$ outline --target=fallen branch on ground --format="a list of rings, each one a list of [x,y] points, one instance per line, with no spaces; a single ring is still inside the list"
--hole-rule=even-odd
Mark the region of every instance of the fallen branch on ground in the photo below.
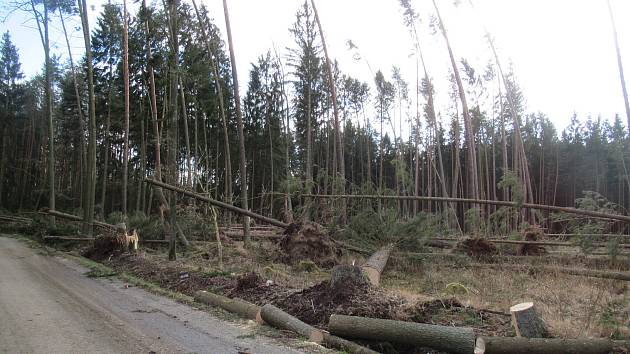
[[[408,344],[423,347],[430,347],[442,351],[453,353],[469,354],[473,352],[475,345],[475,335],[472,328],[464,327],[458,327],[442,326],[400,321],[368,318],[363,317],[339,315],[332,314],[330,319],[329,326],[330,333],[343,337],[385,341]]]

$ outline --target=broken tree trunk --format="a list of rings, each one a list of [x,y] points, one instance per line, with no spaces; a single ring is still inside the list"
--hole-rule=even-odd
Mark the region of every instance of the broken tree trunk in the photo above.
[[[553,267],[549,266],[524,265],[514,264],[503,264],[481,263],[471,263],[469,266],[483,268],[491,268],[501,270],[505,269],[526,271],[531,270],[547,273],[562,273],[572,275],[619,280],[630,281],[630,272],[622,272],[586,269],[574,268]]]
[[[365,273],[370,281],[372,285],[377,286],[380,284],[380,278],[389,258],[390,254],[393,249],[393,245],[389,245],[385,246],[377,251],[363,264],[362,268]]]
[[[205,291],[197,291],[194,296],[195,301],[196,301],[209,305],[221,308],[230,312],[238,315],[241,317],[253,320],[259,323],[264,323],[264,322],[261,316],[261,308],[258,306],[240,299],[230,298]]]
[[[210,204],[239,214],[248,216],[259,221],[286,229],[290,225],[275,219],[263,216],[241,208],[194,193],[181,188],[177,187],[148,178],[146,178],[144,182],[166,189],[177,192],[189,197],[206,202]]]
[[[587,210],[578,209],[570,207],[564,207],[527,203],[523,203],[519,205],[515,202],[495,200],[487,200],[463,198],[430,197],[418,196],[394,196],[372,195],[328,195],[302,194],[301,197],[328,198],[332,198],[375,199],[380,200],[384,199],[393,200],[418,200],[444,202],[479,204],[493,205],[524,208],[550,211],[561,212],[598,218],[617,220],[630,223],[630,215],[625,215],[613,214]]]
[[[261,316],[264,321],[270,325],[277,328],[282,329],[290,330],[308,338],[310,342],[321,343],[324,338],[324,332],[311,326],[294,317],[271,304],[266,304],[261,309]]]
[[[479,337],[476,342],[474,354],[529,354],[533,353],[542,354],[606,354],[612,351],[614,344],[611,340],[598,338],[590,339],[533,338],[503,337]]]
[[[535,309],[533,302],[526,302],[511,306],[510,311],[512,320],[512,324],[515,330],[517,337],[534,338],[547,338],[549,334],[544,322]]]
[[[475,335],[472,328],[431,325],[418,323],[340,315],[333,314],[330,318],[328,329],[331,333],[343,337],[385,341],[408,344],[416,346],[429,347],[442,351],[453,353],[469,354],[473,352],[475,345]]]

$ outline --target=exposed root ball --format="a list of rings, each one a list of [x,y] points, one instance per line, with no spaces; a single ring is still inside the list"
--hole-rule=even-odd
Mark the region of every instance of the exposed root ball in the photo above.
[[[280,240],[279,245],[282,251],[281,261],[290,264],[296,264],[307,259],[322,267],[330,267],[337,264],[337,259],[342,253],[338,250],[326,231],[321,225],[309,222],[302,223],[292,224],[286,229],[284,237]]]
[[[361,268],[361,267],[349,265],[338,265],[333,268],[329,285],[329,292],[332,298],[346,298],[358,291],[363,291],[364,293],[369,286],[368,281]]]
[[[99,235],[95,239],[92,247],[87,250],[84,254],[85,257],[97,260],[101,260],[113,255],[117,255],[129,250],[137,251],[138,247],[139,237],[137,232],[135,229],[128,233],[121,231]]]
[[[457,247],[460,250],[473,257],[481,257],[493,255],[497,253],[497,249],[494,245],[483,238],[467,238],[459,243]]]
[[[527,244],[523,244],[518,246],[517,253],[519,255],[539,255],[546,252],[543,246]],[[545,236],[541,229],[535,226],[527,227],[523,232],[522,240],[527,241],[536,241],[540,240]]]
[[[262,279],[257,273],[253,272],[248,273],[243,275],[237,278],[237,282],[236,289],[238,291],[254,288],[258,286],[263,283]]]

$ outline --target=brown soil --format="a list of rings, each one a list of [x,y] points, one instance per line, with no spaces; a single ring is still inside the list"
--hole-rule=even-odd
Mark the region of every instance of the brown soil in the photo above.
[[[463,251],[469,256],[478,258],[485,257],[497,254],[497,249],[494,244],[490,243],[486,239],[482,238],[468,238],[458,243],[457,249]]]
[[[291,224],[285,231],[284,237],[278,242],[282,252],[280,258],[283,263],[292,264],[296,264],[302,261],[309,259],[319,266],[327,268],[333,266],[338,263],[338,259],[341,255],[341,251],[336,247],[334,242],[329,236],[325,228],[318,224],[309,222]]]

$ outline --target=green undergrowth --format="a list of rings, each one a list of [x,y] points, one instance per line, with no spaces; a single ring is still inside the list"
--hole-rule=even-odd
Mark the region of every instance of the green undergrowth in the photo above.
[[[408,220],[400,220],[396,209],[390,208],[379,213],[371,209],[366,209],[351,217],[346,228],[338,232],[339,238],[355,246],[370,250],[374,250],[387,244],[394,243],[397,248],[413,252],[418,252],[422,251],[427,240],[431,238],[452,233],[442,215],[423,212]]]

